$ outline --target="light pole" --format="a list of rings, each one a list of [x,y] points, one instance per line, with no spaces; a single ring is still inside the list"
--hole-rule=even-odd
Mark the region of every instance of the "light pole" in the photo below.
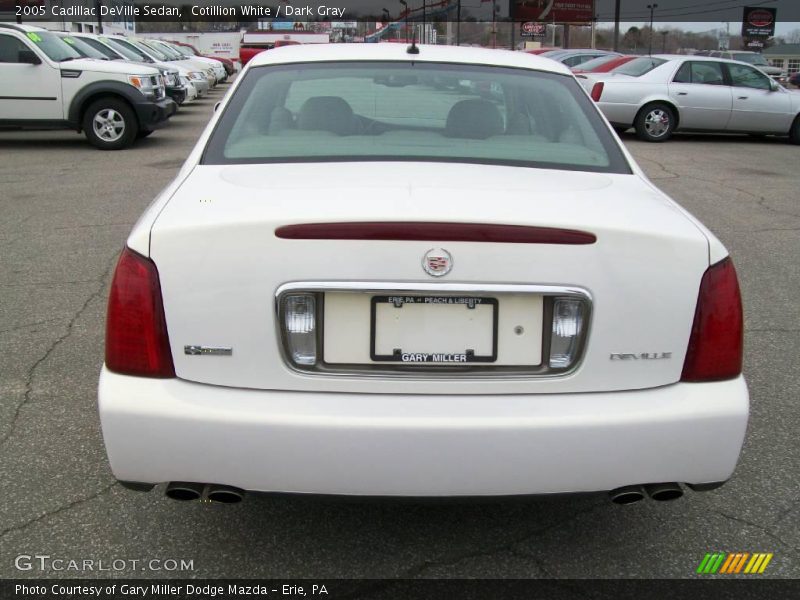
[[[405,36],[407,42],[408,34],[408,19],[409,15],[408,6],[407,2],[404,0],[399,0],[399,3],[404,7],[405,11]]]
[[[660,32],[662,36],[662,53],[666,53],[666,39],[668,34],[668,30],[665,30]]]
[[[420,43],[427,43],[426,24],[426,0],[423,0],[422,9],[422,36],[421,34],[422,42]]]
[[[649,50],[648,54],[652,55],[653,26],[654,14],[654,10],[658,7],[657,3],[647,5],[647,8],[650,9],[650,20],[649,43]]]
[[[496,0],[492,0],[492,48],[496,48],[497,31],[496,20]]]
[[[389,25],[391,21],[391,18],[389,10],[385,8],[382,8],[383,17],[385,22],[386,22],[385,26],[385,30]]]
[[[460,46],[461,36],[461,0],[457,0],[457,23],[456,46]]]

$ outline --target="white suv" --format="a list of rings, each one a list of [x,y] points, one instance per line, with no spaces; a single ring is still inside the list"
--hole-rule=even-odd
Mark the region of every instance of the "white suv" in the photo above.
[[[84,132],[89,142],[101,149],[114,150],[128,147],[138,138],[144,137],[165,123],[176,110],[176,104],[166,96],[161,74],[157,69],[141,65],[86,59],[53,33],[41,28],[26,25],[0,24],[0,79],[3,83],[0,99],[0,128],[68,128]]]

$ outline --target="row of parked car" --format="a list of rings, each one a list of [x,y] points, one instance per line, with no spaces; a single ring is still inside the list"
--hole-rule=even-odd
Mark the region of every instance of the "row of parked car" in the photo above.
[[[125,148],[164,125],[180,105],[204,96],[219,83],[226,81],[235,72],[232,62],[199,55],[193,47],[181,43],[124,36],[58,32],[27,25],[0,23],[0,75],[4,84],[0,97],[0,128],[69,128],[85,134],[90,143],[101,149],[114,150]]]
[[[800,93],[783,86],[792,81],[781,69],[769,65],[762,55],[754,52],[704,52],[693,55],[676,55],[660,54],[649,56],[629,55],[594,49],[538,49],[531,52],[568,65],[613,126],[620,132],[633,127],[640,139],[651,142],[667,141],[675,131],[714,132],[785,136],[794,143],[800,143]]]

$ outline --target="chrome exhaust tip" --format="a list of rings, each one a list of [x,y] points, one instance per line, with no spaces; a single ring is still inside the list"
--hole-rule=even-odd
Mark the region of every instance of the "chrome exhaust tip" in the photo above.
[[[245,491],[231,486],[212,484],[208,486],[206,494],[207,499],[213,502],[225,504],[233,504],[241,502],[244,498]]]
[[[649,484],[645,486],[645,491],[650,498],[656,501],[668,501],[675,500],[683,496],[683,491],[678,483],[672,482]]]
[[[625,505],[635,503],[644,499],[645,493],[641,486],[637,485],[632,485],[615,489],[609,492],[609,496],[612,502],[619,505]]]
[[[202,496],[205,487],[204,484],[188,482],[170,482],[167,486],[165,493],[166,496],[174,500],[185,501],[199,500]]]

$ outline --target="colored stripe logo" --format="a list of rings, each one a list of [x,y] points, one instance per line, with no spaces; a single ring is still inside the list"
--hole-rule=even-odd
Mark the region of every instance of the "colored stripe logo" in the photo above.
[[[701,574],[762,574],[765,570],[773,557],[773,553],[758,553],[738,552],[734,553],[716,552],[714,553],[706,553],[703,559],[697,568],[696,573]]]

